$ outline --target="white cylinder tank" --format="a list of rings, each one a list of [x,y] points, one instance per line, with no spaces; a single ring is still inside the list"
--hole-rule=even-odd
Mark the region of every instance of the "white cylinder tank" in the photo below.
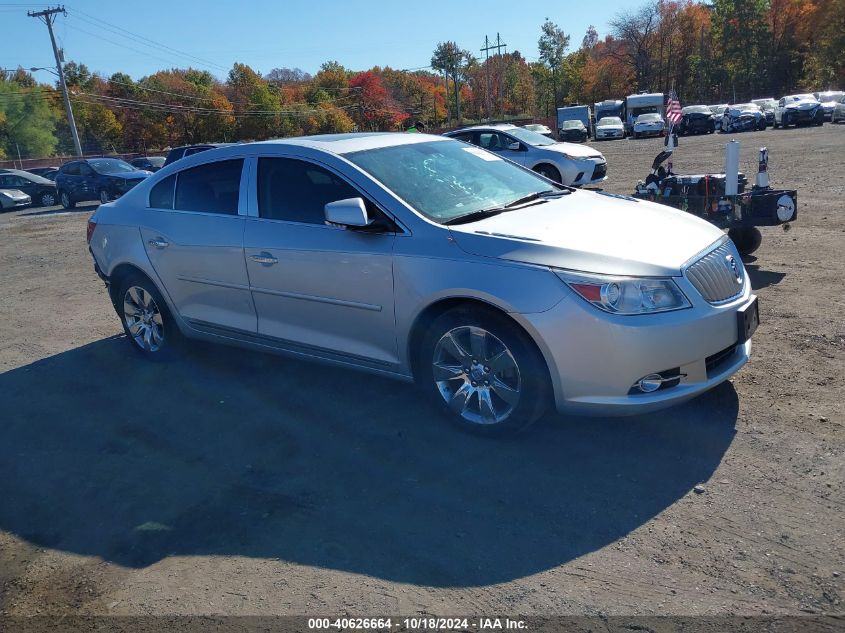
[[[725,187],[725,194],[729,196],[738,194],[738,181],[739,163],[740,145],[738,141],[732,140],[726,144],[725,165],[725,172],[726,176]]]

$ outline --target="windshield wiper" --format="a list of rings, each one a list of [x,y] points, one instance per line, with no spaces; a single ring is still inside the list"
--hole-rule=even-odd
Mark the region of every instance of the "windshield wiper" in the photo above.
[[[478,210],[470,213],[452,218],[443,222],[444,225],[454,225],[472,222],[497,215],[505,211],[504,207],[494,207],[496,208]]]
[[[563,189],[559,190],[546,190],[539,192],[535,192],[519,198],[504,205],[476,211],[460,216],[453,218],[442,223],[445,225],[453,225],[473,222],[508,211],[513,211],[517,207],[536,200],[565,195],[572,192],[568,189]]]

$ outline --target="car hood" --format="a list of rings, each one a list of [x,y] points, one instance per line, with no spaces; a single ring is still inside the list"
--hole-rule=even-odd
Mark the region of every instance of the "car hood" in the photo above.
[[[143,170],[137,170],[129,172],[124,172],[112,174],[102,174],[112,178],[118,178],[128,180],[138,180],[146,178],[153,174],[151,171]]]
[[[794,101],[784,105],[785,109],[796,110],[809,110],[817,107],[821,104],[817,101],[803,100],[801,101]]]
[[[555,152],[576,158],[602,158],[601,154],[588,146],[563,142],[559,142],[554,144],[538,147],[541,149]]]
[[[682,116],[687,117],[685,118],[692,120],[696,120],[700,119],[704,120],[708,119],[713,115],[710,113],[692,112],[694,113],[687,113]]]
[[[19,190],[15,189],[0,189],[0,194],[11,200],[20,200],[25,199],[30,197],[23,192]]]
[[[449,227],[454,240],[463,251],[476,255],[579,271],[613,275],[656,276],[679,276],[685,263],[725,235],[720,229],[688,213],[658,204],[610,194],[577,191],[557,199],[551,199],[543,203],[504,213],[476,222]]]
[[[636,126],[662,127],[665,125],[663,121],[636,121],[634,124]]]

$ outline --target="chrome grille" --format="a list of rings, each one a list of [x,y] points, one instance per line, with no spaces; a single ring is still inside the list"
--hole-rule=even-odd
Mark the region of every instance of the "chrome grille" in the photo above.
[[[746,273],[739,254],[730,240],[726,240],[719,246],[696,261],[687,268],[686,275],[688,279],[706,301],[712,304],[725,303],[739,296],[743,291],[746,281]],[[731,264],[731,260],[735,264],[736,270]]]

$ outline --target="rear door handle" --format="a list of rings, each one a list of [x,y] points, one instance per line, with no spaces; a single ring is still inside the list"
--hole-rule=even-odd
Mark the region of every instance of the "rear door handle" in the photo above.
[[[154,239],[148,240],[148,244],[153,247],[161,249],[165,248],[169,246],[169,242],[161,238]]]
[[[265,252],[259,253],[261,254],[251,256],[251,259],[256,262],[265,265],[273,265],[277,263],[278,259],[274,257],[269,253]]]

